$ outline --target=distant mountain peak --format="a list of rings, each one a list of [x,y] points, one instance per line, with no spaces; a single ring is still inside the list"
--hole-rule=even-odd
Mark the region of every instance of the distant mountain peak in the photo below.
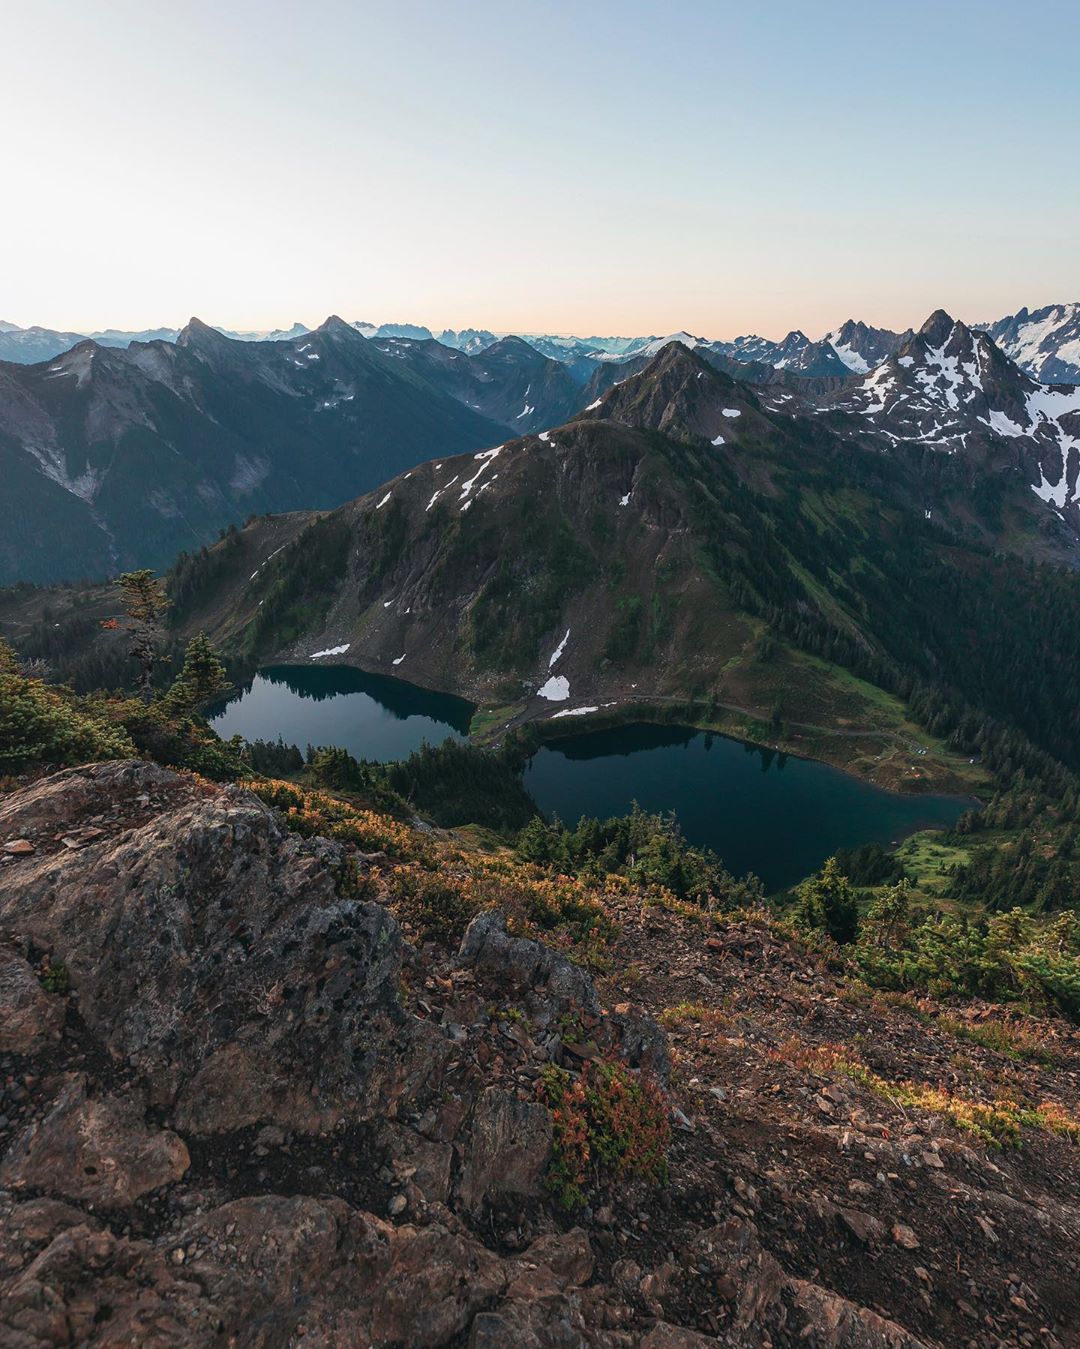
[[[350,324],[337,315],[332,313],[314,331],[321,334],[330,335],[346,336],[351,340],[361,335],[354,325]]]
[[[515,334],[507,334],[485,348],[488,353],[495,351],[517,351],[523,354],[530,352],[535,355],[542,355],[527,340]]]
[[[914,336],[911,328],[902,333],[886,329],[873,327],[860,320],[848,318],[842,325],[824,336],[823,342],[829,345],[847,368],[857,374],[865,374],[895,353]]]
[[[919,330],[919,336],[936,347],[942,347],[949,339],[957,325],[957,321],[943,309],[936,309],[927,319]],[[964,325],[960,325],[961,329],[966,332]]]
[[[181,330],[176,339],[176,346],[191,348],[197,347],[223,349],[231,340],[215,328],[207,324],[196,316],[192,316]]]
[[[696,377],[699,372],[705,371],[711,376],[719,375],[726,379],[682,340],[684,333],[669,340],[660,348],[637,378],[644,380],[673,371],[680,372],[689,377]]]

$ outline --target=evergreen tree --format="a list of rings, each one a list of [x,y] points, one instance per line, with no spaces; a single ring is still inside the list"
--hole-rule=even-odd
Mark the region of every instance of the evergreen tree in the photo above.
[[[793,917],[801,926],[826,932],[841,945],[853,941],[858,933],[858,917],[855,896],[848,878],[841,873],[836,857],[829,857],[819,874],[804,881],[797,889]]]
[[[871,904],[859,934],[859,939],[890,951],[906,939],[910,926],[910,882],[905,878],[883,891]]]
[[[207,702],[227,686],[227,680],[223,664],[205,634],[199,632],[187,646],[182,670],[165,697],[169,712],[189,712]]]
[[[170,603],[151,570],[144,569],[122,574],[116,582],[122,593],[127,617],[126,630],[131,636],[130,653],[139,664],[140,670],[136,685],[137,691],[143,702],[149,704],[153,697],[153,678],[154,668],[159,658],[163,616]]]

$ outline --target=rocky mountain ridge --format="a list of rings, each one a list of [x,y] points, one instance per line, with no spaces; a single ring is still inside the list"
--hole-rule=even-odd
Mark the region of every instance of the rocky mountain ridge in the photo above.
[[[865,374],[892,355],[914,335],[910,329],[901,334],[885,329],[880,329],[849,319],[839,328],[827,334],[823,341],[830,345],[848,369],[858,374]]]
[[[366,337],[432,341],[474,356],[505,337],[518,336],[548,357],[566,364],[580,384],[587,384],[599,363],[625,361],[639,355],[653,356],[666,343],[675,339],[691,346],[699,343],[732,359],[815,376],[865,374],[897,351],[912,335],[912,330],[901,333],[849,319],[816,341],[795,329],[779,342],[750,334],[732,339],[704,339],[682,332],[663,337],[654,335],[625,338],[583,337],[526,332],[497,334],[482,328],[444,329],[437,334],[423,324],[354,322],[353,326]],[[1045,383],[1080,382],[1080,303],[1049,305],[1031,312],[1025,308],[995,321],[969,325],[987,331],[1000,348],[1026,372]],[[35,326],[27,328],[0,320],[0,360],[29,363],[51,359],[88,337],[102,345],[127,346],[133,341],[175,340],[180,329],[164,328],[134,332],[112,329],[89,333],[62,332]],[[223,334],[238,340],[281,340],[301,336],[311,331],[299,322],[286,329],[240,332],[218,328]]]
[[[731,342],[708,343],[710,350],[737,360],[764,365],[774,369],[804,376],[829,376],[843,378],[849,373],[849,367],[833,347],[828,338],[813,343],[802,331],[792,330],[781,342],[773,342],[756,336],[740,337]]]

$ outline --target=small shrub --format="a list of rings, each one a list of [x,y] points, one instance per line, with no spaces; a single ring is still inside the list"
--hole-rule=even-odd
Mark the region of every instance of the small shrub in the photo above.
[[[968,1022],[948,1014],[943,1014],[937,1018],[937,1027],[947,1033],[994,1051],[1016,1061],[1028,1061],[1052,1064],[1059,1056],[1048,1044],[1045,1026],[1034,1025],[1026,1021],[989,1020],[978,1022]]]
[[[389,817],[316,792],[307,791],[293,783],[272,779],[251,782],[250,789],[268,805],[280,811],[285,826],[304,837],[321,835],[368,852],[384,851],[393,856],[424,856],[423,845],[408,827]]]
[[[653,1180],[666,1179],[666,1152],[671,1138],[666,1099],[658,1084],[648,1076],[637,1074],[615,1060],[588,1062],[577,1077],[554,1066],[545,1069],[538,1087],[542,1098],[552,1111],[554,1126],[553,1148],[547,1175],[547,1188],[557,1204],[568,1210],[584,1205],[586,1186],[636,1177]]]
[[[53,994],[66,995],[70,989],[70,978],[67,968],[61,963],[48,961],[43,967],[40,974],[40,982],[46,991]]]
[[[910,1081],[891,1082],[877,1074],[842,1045],[830,1044],[811,1046],[793,1038],[771,1053],[773,1058],[813,1072],[846,1076],[896,1105],[941,1115],[958,1128],[974,1135],[984,1142],[995,1146],[1020,1145],[1024,1127],[1065,1137],[1073,1142],[1080,1142],[1080,1120],[1054,1101],[1030,1105],[1006,1098],[982,1101],[929,1084]]]
[[[840,871],[836,857],[827,860],[819,874],[806,880],[796,889],[796,898],[792,916],[797,924],[807,929],[827,932],[839,945],[854,941],[858,931],[858,915],[856,899],[850,882]]]
[[[468,897],[452,878],[439,873],[429,873],[413,867],[400,867],[394,873],[397,886],[396,911],[416,928],[422,940],[431,940],[448,947],[456,947],[461,941],[469,923],[481,907]]]
[[[715,1008],[708,1007],[703,1004],[690,1002],[682,1002],[662,1010],[659,1019],[660,1024],[667,1028],[672,1029],[694,1022],[710,1027],[715,1027],[726,1024],[729,1019],[724,1013]]]

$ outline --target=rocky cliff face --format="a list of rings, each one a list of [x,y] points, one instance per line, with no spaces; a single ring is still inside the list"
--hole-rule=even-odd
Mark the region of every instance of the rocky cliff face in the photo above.
[[[612,902],[611,972],[599,983],[557,951],[514,933],[494,908],[474,917],[461,944],[424,938],[396,902],[420,882],[415,863],[292,832],[253,794],[129,761],[61,772],[0,798],[0,1344],[20,1349],[49,1345],[309,1345],[634,1346],[685,1349],[704,1344],[869,1346],[1075,1344],[1080,1212],[1074,1149],[1066,1138],[1037,1140],[1017,1154],[996,1153],[835,1073],[808,1070],[812,1048],[857,1029],[917,1073],[949,1047],[896,1010],[854,1005],[826,971],[763,929],[732,921],[703,933],[700,917],[645,908],[630,895]],[[666,1180],[590,1186],[589,1205],[569,1217],[551,1204],[545,1183],[561,1125],[537,1089],[549,1065],[573,1078],[596,1061],[667,1084],[673,1134]],[[1068,1092],[1077,1045],[1056,1039],[1057,1073],[1038,1069],[1043,1093]],[[666,1007],[671,1040],[646,1013]]]

